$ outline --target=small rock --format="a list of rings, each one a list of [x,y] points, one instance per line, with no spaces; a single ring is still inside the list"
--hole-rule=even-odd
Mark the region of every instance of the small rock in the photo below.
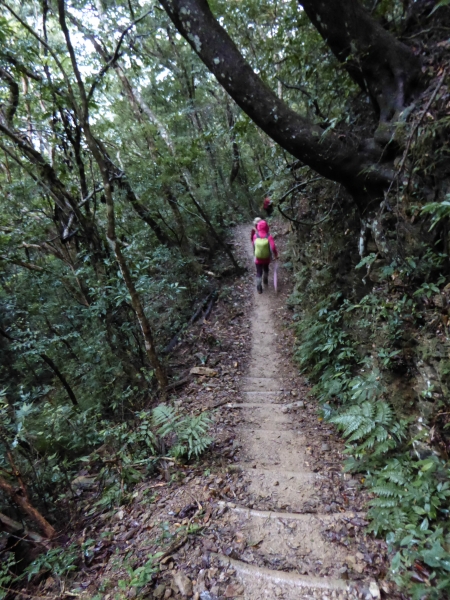
[[[134,587],[132,587],[128,593],[127,596],[127,598],[136,598],[137,596],[137,589]]]
[[[166,589],[166,586],[163,584],[159,584],[155,589],[153,592],[153,596],[158,599],[162,597],[165,593]]]
[[[330,446],[326,443],[323,443],[321,447],[322,451],[328,451],[330,450]]]
[[[355,556],[356,556],[357,559],[362,561],[363,559],[364,561],[364,554],[360,552],[357,552]]]
[[[357,573],[362,574],[365,568],[365,565],[361,564],[362,563],[357,563],[353,568]]]
[[[164,596],[164,600],[168,600],[171,596],[172,594],[172,590],[170,588],[166,588]]]
[[[96,476],[87,476],[81,475],[77,477],[71,482],[71,483],[73,487],[80,488],[91,488],[97,485],[96,478]]]
[[[180,592],[182,596],[187,597],[192,597],[193,593],[193,588],[191,580],[182,572],[177,572],[174,576],[174,581]]]
[[[244,590],[243,586],[238,584],[229,584],[226,588],[224,594],[225,598],[234,598],[242,594]]]
[[[376,582],[375,581],[371,581],[369,585],[369,591],[374,599],[379,600],[381,597],[380,590]]]
[[[216,600],[217,597],[209,592],[210,591],[205,591],[200,594],[200,600]]]

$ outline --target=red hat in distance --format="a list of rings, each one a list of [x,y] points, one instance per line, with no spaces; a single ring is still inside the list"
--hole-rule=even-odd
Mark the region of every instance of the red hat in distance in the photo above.
[[[267,209],[271,203],[271,199],[268,197],[267,196],[264,200],[263,207],[265,209]]]

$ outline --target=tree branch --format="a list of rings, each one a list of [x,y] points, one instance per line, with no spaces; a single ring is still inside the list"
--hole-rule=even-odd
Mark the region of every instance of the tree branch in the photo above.
[[[371,141],[364,140],[358,143],[348,136],[343,138],[331,131],[326,132],[294,111],[271,90],[250,67],[224,29],[213,16],[206,0],[159,0],[179,31],[219,82],[242,109],[264,132],[286,150],[323,176],[343,184],[358,202],[365,206],[372,196],[380,197],[394,176],[394,169],[379,164],[382,157],[381,149]]]
[[[307,89],[302,86],[297,85],[289,84],[285,82],[279,78],[277,78],[283,86],[288,89],[292,89],[300,91],[303,94],[310,100],[314,107],[316,115],[321,118],[324,122],[328,123],[328,119],[322,112],[318,104],[317,99],[310,94]]]
[[[57,55],[53,50],[47,43],[47,42],[36,33],[33,28],[28,25],[4,0],[0,0],[0,4],[2,4],[29,33],[47,50],[52,57],[62,74],[67,86],[70,97],[75,105],[75,100],[70,80],[62,64]]]
[[[125,37],[132,28],[141,21],[153,11],[153,8],[144,13],[143,15],[135,20],[128,26],[125,29],[122,33],[117,44],[113,55],[102,68],[95,78],[93,83],[88,93],[87,97],[88,103],[92,97],[95,90],[98,85],[103,77],[112,65],[113,67],[119,58],[120,58],[119,51]]]
[[[4,113],[6,121],[9,125],[11,125],[19,103],[19,87],[12,75],[7,72],[4,68],[0,67],[0,78],[9,86],[10,92],[9,102]]]
[[[67,393],[74,407],[78,407],[79,405],[78,401],[72,389],[68,383],[65,377],[59,369],[54,362],[47,354],[41,353],[40,356],[55,374],[61,382]]]

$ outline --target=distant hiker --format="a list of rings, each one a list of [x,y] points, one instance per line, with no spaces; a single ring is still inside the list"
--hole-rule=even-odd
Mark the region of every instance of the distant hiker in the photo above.
[[[251,241],[253,245],[253,240],[254,236],[256,233],[257,229],[257,225],[262,219],[258,217],[256,217],[253,221],[253,227],[251,231]]]
[[[266,197],[263,202],[263,209],[266,213],[269,218],[273,213],[274,209],[272,202],[272,200],[268,197]]]
[[[257,230],[254,235],[252,242],[253,242],[256,270],[256,281],[258,294],[263,292],[262,281],[266,287],[268,283],[269,265],[273,257],[278,260],[278,252],[273,237],[269,233],[269,227],[266,221],[260,220],[257,224]]]

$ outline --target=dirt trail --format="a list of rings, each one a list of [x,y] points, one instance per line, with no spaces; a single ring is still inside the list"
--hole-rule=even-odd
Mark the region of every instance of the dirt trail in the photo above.
[[[242,587],[244,600],[280,599],[289,600],[367,598],[379,598],[380,591],[374,581],[360,582],[358,590],[341,577],[346,570],[347,552],[343,546],[325,539],[323,529],[335,529],[360,515],[337,508],[333,511],[317,502],[317,483],[329,475],[311,467],[308,452],[308,437],[312,431],[302,429],[301,423],[294,422],[289,406],[295,400],[297,405],[291,408],[302,408],[306,398],[285,398],[291,376],[295,376],[294,367],[279,351],[277,342],[278,334],[274,316],[282,302],[273,289],[272,272],[268,284],[261,296],[255,290],[251,323],[251,357],[247,373],[242,378],[240,389],[241,402],[229,406],[227,410],[238,411],[238,428],[237,441],[240,446],[239,461],[235,468],[242,472],[247,484],[248,502],[246,506],[224,501],[236,540],[244,539],[243,550],[238,559],[222,556],[217,557],[223,565],[234,571]],[[248,247],[248,265],[253,274],[251,247]],[[238,233],[241,240],[247,238],[247,227]]]

